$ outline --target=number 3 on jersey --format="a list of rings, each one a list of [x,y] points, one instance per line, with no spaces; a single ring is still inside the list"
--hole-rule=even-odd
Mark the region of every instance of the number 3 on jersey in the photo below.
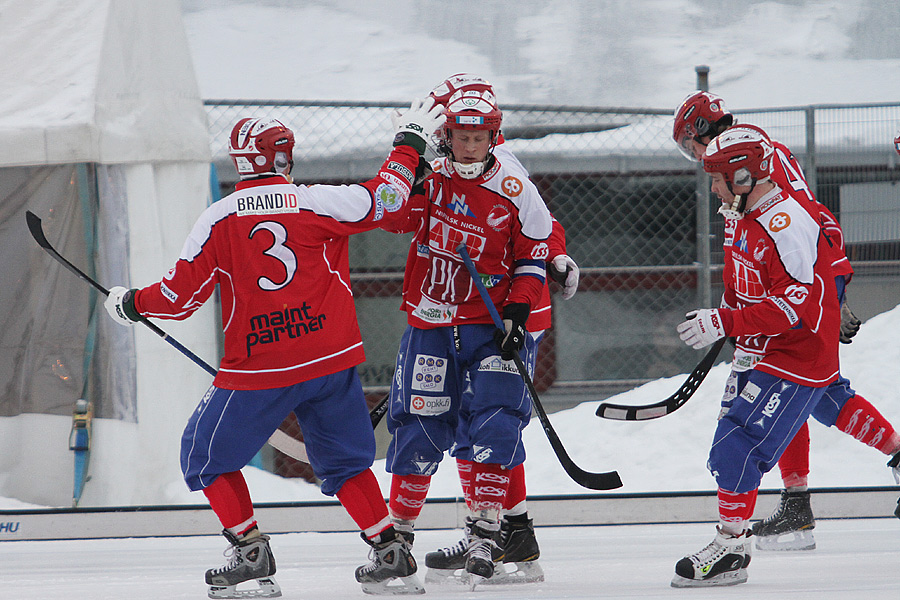
[[[291,282],[297,270],[297,261],[296,256],[292,250],[284,245],[287,237],[287,231],[280,223],[272,221],[263,221],[254,226],[249,235],[250,239],[263,228],[273,236],[273,244],[262,253],[281,262],[285,269],[286,273],[285,279],[279,284],[266,277],[259,277],[257,281],[260,288],[267,291],[273,291],[283,288]]]

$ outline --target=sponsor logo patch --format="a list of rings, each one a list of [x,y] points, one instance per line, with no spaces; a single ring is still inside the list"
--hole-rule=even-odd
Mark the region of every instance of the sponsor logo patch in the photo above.
[[[378,186],[375,191],[375,196],[378,202],[389,212],[395,212],[401,208],[403,200],[400,196],[397,191],[392,185],[383,183]]]
[[[387,169],[394,171],[398,173],[408,181],[408,183],[412,184],[414,179],[414,174],[407,167],[400,163],[394,161],[390,161],[387,166]]]
[[[790,226],[791,222],[790,215],[784,212],[779,212],[774,215],[769,222],[768,229],[773,232],[779,232]]]
[[[549,248],[547,244],[542,242],[534,246],[532,250],[531,257],[536,260],[546,260],[549,255]]]
[[[424,391],[443,391],[446,377],[447,361],[445,358],[421,354],[416,356],[411,376],[412,380],[411,388],[415,390]]]
[[[273,193],[269,194],[250,195],[236,198],[237,212],[238,216],[259,215],[267,215],[293,213],[299,213],[299,207],[297,195],[293,193]]]
[[[175,293],[162,282],[161,281],[160,286],[161,293],[172,303],[176,303],[178,297],[176,293]]]
[[[755,384],[751,382],[747,382],[739,396],[749,403],[754,403],[759,396],[761,389]]]
[[[478,369],[479,372],[498,372],[518,375],[518,371],[513,360],[504,361],[498,356],[493,356],[483,359],[480,363]]]
[[[486,220],[487,225],[496,231],[500,231],[507,227],[510,221],[510,213],[506,206],[502,205],[495,205],[491,210]]]
[[[503,193],[510,197],[516,197],[521,194],[524,188],[523,184],[518,178],[511,176],[507,176],[502,179],[501,186]]]
[[[413,395],[410,401],[410,413],[425,416],[432,416],[445,413],[450,410],[451,400],[449,396],[436,396]]]

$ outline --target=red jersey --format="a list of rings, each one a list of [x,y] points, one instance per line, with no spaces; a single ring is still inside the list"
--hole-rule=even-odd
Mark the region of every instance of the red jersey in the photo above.
[[[820,224],[828,242],[824,255],[830,263],[835,276],[845,276],[847,283],[852,276],[853,270],[845,253],[843,232],[835,216],[822,204],[817,201],[806,180],[801,167],[790,150],[783,144],[775,140],[771,140],[777,160],[773,161],[771,180],[782,189],[791,192]]]
[[[536,332],[543,331],[550,328],[552,324],[552,318],[551,299],[547,282],[545,282],[538,305],[532,309],[526,325],[528,331]],[[554,218],[549,244],[548,262],[557,256],[566,254],[565,231],[561,224]],[[512,152],[503,145],[502,135],[493,151],[494,155],[506,164],[515,164],[527,174],[527,170],[521,164]]]
[[[375,178],[358,185],[327,186],[296,186],[280,175],[237,183],[236,191],[209,207],[196,222],[175,265],[162,280],[137,291],[134,304],[140,315],[168,319],[184,319],[200,307],[220,284],[225,351],[214,384],[224,389],[264,389],[288,386],[350,368],[365,360],[349,279],[348,236],[406,218],[408,196],[420,155],[409,146],[399,146],[392,151]]]
[[[727,335],[737,337],[733,368],[740,370],[753,368],[805,386],[824,387],[838,376],[838,345],[840,314],[833,274],[827,261],[819,259],[828,251],[827,241],[820,233],[820,225],[801,204],[805,200],[797,200],[776,186],[757,203],[742,219],[726,222],[724,279],[725,291],[723,301],[729,308],[720,309]]]
[[[456,249],[460,243],[464,243],[495,305],[499,308],[508,303],[527,303],[533,311],[539,305],[542,292],[545,287],[545,262],[549,256],[552,218],[536,188],[517,161],[503,161],[495,156],[494,165],[481,176],[468,180],[455,175],[450,159],[442,158],[432,162],[433,173],[424,181],[425,193],[413,197],[409,221],[399,231],[416,231],[410,247],[404,278],[403,305],[410,325],[424,329],[466,323],[493,323]]]

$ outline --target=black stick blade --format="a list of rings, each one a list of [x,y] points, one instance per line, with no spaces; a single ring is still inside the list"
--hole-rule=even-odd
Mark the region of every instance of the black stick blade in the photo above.
[[[687,402],[702,383],[718,356],[728,338],[722,338],[716,342],[678,390],[670,397],[660,402],[644,405],[625,405],[613,403],[602,402],[598,407],[595,414],[599,417],[612,420],[635,421],[642,421],[654,419],[668,415],[675,411]]]
[[[32,236],[41,247],[45,249],[52,249],[52,247],[49,243],[43,231],[41,219],[34,213],[30,211],[26,211],[26,219],[28,228]]]

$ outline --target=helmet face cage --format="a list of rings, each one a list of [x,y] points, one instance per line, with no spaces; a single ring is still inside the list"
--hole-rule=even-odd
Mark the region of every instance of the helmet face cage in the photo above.
[[[496,99],[491,91],[487,90],[481,91],[473,89],[461,89],[453,94],[447,102],[446,115],[446,121],[439,131],[439,143],[438,150],[444,155],[451,156],[450,130],[489,131],[491,135],[491,149],[496,144],[499,136],[502,119],[502,113],[496,104]]]
[[[705,137],[713,138],[722,133],[734,124],[734,116],[726,110],[723,100],[718,96],[705,92],[696,92],[685,98],[676,110],[673,131],[673,137],[681,153],[690,160],[696,162],[693,150],[693,141],[703,144],[701,139]]]
[[[241,179],[268,173],[276,173],[289,174],[293,165],[293,156],[294,136],[292,131],[277,119],[267,118],[243,118],[234,126],[229,141],[229,154]]]

